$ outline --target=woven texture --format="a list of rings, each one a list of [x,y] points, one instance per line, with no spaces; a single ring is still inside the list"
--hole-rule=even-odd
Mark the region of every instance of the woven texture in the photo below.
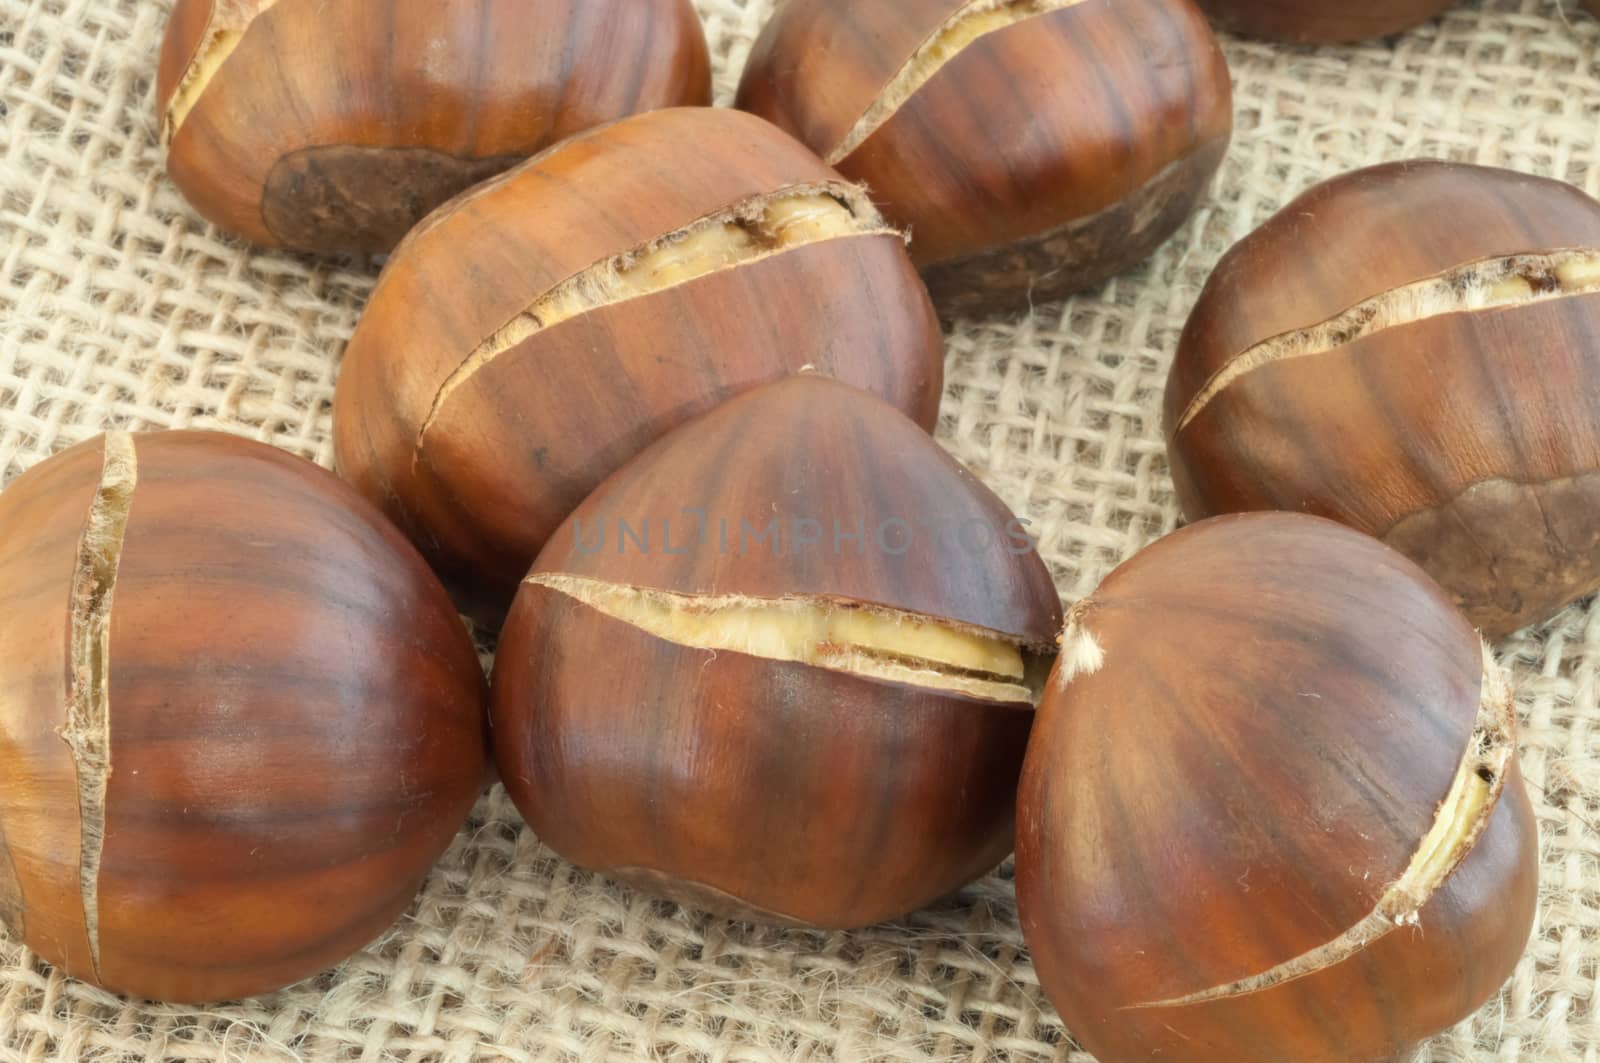
[[[330,974],[257,1002],[202,1009],[128,1003],[64,977],[0,936],[0,1060],[86,1059],[191,1060],[1085,1060],[1042,995],[1021,940],[1008,870],[898,924],[843,935],[752,928],[681,910],[573,869],[542,848],[498,789],[482,802],[414,907],[394,930]],[[1012,320],[965,323],[953,330],[941,439],[1034,524],[1066,599],[1086,594],[1111,567],[1174,527],[1177,516],[1160,439],[1159,396],[1183,319],[1219,254],[1308,184],[1359,165],[1424,154],[1501,165],[1562,178],[1600,195],[1600,22],[1549,0],[1480,0],[1390,44],[1312,51],[1227,41],[1237,87],[1238,137],[1213,200],[1150,264],[1095,293]],[[371,267],[253,251],[211,230],[190,212],[163,173],[152,103],[155,56],[170,0],[0,0],[0,472],[5,478],[105,428],[217,427],[329,462],[330,401],[341,348],[375,279]],[[1425,1060],[1600,1060],[1600,713],[1600,610],[1581,605],[1501,646],[1521,688],[1524,768],[1540,813],[1545,891],[1536,939],[1504,993],[1474,1019],[1423,1049]],[[724,103],[772,0],[700,0]]]

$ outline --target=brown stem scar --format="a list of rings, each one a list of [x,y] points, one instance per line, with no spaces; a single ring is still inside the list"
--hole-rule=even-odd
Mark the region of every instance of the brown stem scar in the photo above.
[[[1420,925],[1420,913],[1437,890],[1469,854],[1486,829],[1502,793],[1515,751],[1516,716],[1514,700],[1508,679],[1485,643],[1483,647],[1483,678],[1476,722],[1448,793],[1438,807],[1433,824],[1419,844],[1402,876],[1387,888],[1372,911],[1351,928],[1329,942],[1260,973],[1236,981],[1186,995],[1130,1006],[1124,1010],[1185,1007],[1255,993],[1320,972],[1348,959],[1399,928]]]
[[[765,659],[801,663],[835,671],[998,702],[1035,704],[1038,694],[1019,640],[958,622],[829,598],[801,596],[772,599],[733,595],[694,595],[662,591],[565,574],[534,574],[524,582],[550,589],[658,638],[695,649],[741,653]]]
[[[1600,293],[1600,249],[1576,249],[1537,254],[1494,257],[1469,264],[1375,295],[1322,322],[1273,337],[1245,350],[1218,369],[1188,404],[1175,428],[1181,430],[1227,387],[1244,375],[1280,361],[1325,354],[1375,333],[1447,314],[1500,310],[1548,300]]]
[[[863,189],[841,183],[789,187],[750,198],[734,206],[702,218],[681,229],[590,266],[552,288],[484,340],[453,370],[438,390],[416,439],[412,465],[419,463],[426,437],[453,393],[495,359],[545,329],[588,312],[654,294],[724,270],[733,269],[829,240],[860,236],[901,235],[887,226]]]
[[[100,482],[81,535],[72,583],[70,626],[71,668],[65,723],[58,733],[71,749],[75,766],[80,817],[79,887],[85,926],[96,978],[100,977],[98,882],[105,836],[105,800],[111,770],[109,686],[109,645],[112,602],[137,475],[137,459],[132,435],[115,431],[104,436],[104,456]]]
[[[161,138],[163,145],[169,145],[199,100],[227,60],[231,56],[254,19],[274,5],[278,0],[214,0],[211,14],[195,53],[176,86],[161,123]]]
[[[829,165],[836,165],[851,154],[898,111],[900,107],[968,46],[980,38],[1034,18],[1077,5],[1086,0],[968,0],[924,41],[906,64],[900,69],[827,157]]]

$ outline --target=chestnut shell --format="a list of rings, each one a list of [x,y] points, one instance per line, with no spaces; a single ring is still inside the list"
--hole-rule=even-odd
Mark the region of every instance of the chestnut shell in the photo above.
[[[196,210],[218,226],[258,244],[312,251],[388,251],[426,213],[455,194],[577,132],[640,111],[710,101],[709,57],[702,27],[689,0],[217,0],[176,0],[162,48],[156,88],[170,175]],[[242,29],[244,33],[174,133],[169,128],[168,107],[219,29]]]
[[[1187,219],[1204,197],[1226,151],[1232,128],[1231,84],[1224,54],[1192,0],[1093,0],[1040,14],[977,38],[954,55],[864,140],[839,158],[849,134],[919,50],[971,0],[786,0],[758,37],[741,82],[737,104],[793,133],[850,178],[865,182],[890,219],[912,232],[912,253],[945,315],[1016,309],[1098,285],[1147,257]]]
[[[1455,5],[1456,0],[1196,0],[1220,28],[1260,38],[1298,44],[1344,43],[1387,37],[1418,26]]]
[[[138,474],[110,601],[104,689],[109,727],[96,905],[86,901],[79,866],[92,848],[92,815],[80,810],[80,762],[65,737],[74,682],[72,647],[74,572],[102,471],[105,437],[76,446],[20,475],[0,496],[0,914],[13,936],[67,973],[120,992],[172,1002],[221,1000],[263,993],[316,973],[366,945],[402,913],[463,821],[486,779],[485,689],[477,656],[443,589],[408,542],[362,499],[326,471],[265,445],[207,432],[169,432],[133,437]],[[97,911],[98,961],[91,950],[88,911]]]
[[[934,900],[994,867],[1011,850],[1014,789],[1031,722],[1031,704],[994,701],[792,661],[690,647],[635,628],[543,584],[522,586],[500,641],[491,701],[497,763],[508,792],[541,839],[567,858],[700,908],[759,921],[849,928],[895,917]],[[745,394],[659,441],[607,481],[551,540],[531,573],[580,576],[647,590],[770,601],[800,596],[845,607],[873,605],[998,633],[1043,656],[1051,652],[1061,613],[1051,578],[1035,552],[963,548],[951,529],[1008,526],[1012,514],[914,424],[869,395],[820,376],[802,375]],[[619,547],[621,521],[651,537],[649,549]],[[805,549],[789,536],[806,519],[817,521],[820,541]],[[761,531],[775,521],[781,538],[761,546],[740,533],[744,522]],[[833,539],[837,528],[866,530],[861,543]]]
[[[1184,513],[1191,519],[1240,510],[1283,509],[1330,517],[1385,540],[1423,566],[1481,629],[1494,638],[1541,620],[1600,585],[1600,291],[1464,311],[1445,306],[1375,332],[1353,325],[1354,337],[1311,356],[1282,358],[1239,376],[1195,411],[1196,398],[1235,358],[1265,342],[1317,326],[1397,289],[1486,261],[1572,249],[1600,251],[1600,204],[1570,185],[1511,171],[1418,160],[1356,171],[1312,188],[1224,255],[1184,329],[1167,387],[1166,424],[1173,475]]]
[[[524,337],[438,398],[473,351],[567,279],[750,201],[789,190],[850,187],[802,146],[761,120],[732,110],[704,108],[656,111],[580,136],[459,199],[427,220],[392,256],[347,349],[334,398],[334,443],[338,471],[409,533],[474,617],[495,625],[547,537],[606,476],[661,435],[743,390],[809,367],[876,392],[927,429],[936,423],[943,379],[943,335],[899,234],[884,230],[806,244],[582,313]]]
[[[1041,982],[1076,1038],[1103,1063],[1154,1058],[1182,1063],[1376,1063],[1469,1016],[1503,984],[1523,952],[1535,913],[1538,867],[1536,825],[1513,755],[1485,830],[1408,926],[1392,930],[1340,961],[1254,992],[1188,1005],[1151,1006],[1263,973],[1328,943],[1365,918],[1413,859],[1473,739],[1485,669],[1480,640],[1434,584],[1409,561],[1370,538],[1325,520],[1290,514],[1246,514],[1205,521],[1166,538],[1118,568],[1092,596],[1069,611],[1066,645],[1040,706],[1019,793],[1016,879],[1022,923]]]

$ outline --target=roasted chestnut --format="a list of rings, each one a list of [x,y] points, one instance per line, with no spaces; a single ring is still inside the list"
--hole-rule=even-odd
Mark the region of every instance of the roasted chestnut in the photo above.
[[[483,674],[464,627],[421,557],[379,513],[329,473],[268,446],[215,433],[172,432],[137,436],[116,432],[67,450],[19,476],[0,496],[0,919],[14,937],[71,975],[120,992],[174,1002],[220,1000],[265,992],[319,972],[362,947],[399,917],[462,822],[486,778]]]
[[[448,198],[575,132],[636,112],[710,101],[709,61],[703,30],[689,0],[228,0],[176,0],[161,53],[157,89],[161,136],[173,180],[204,218],[257,244],[315,251],[388,251],[421,216]]]
[[[1155,1059],[1177,1063],[1371,1063],[1389,1059],[1473,1013],[1506,981],[1525,949],[1536,909],[1537,830],[1515,757],[1515,711],[1508,680],[1474,632],[1425,573],[1380,542],[1331,522],[1295,514],[1245,514],[1204,521],[1161,541],[1117,569],[1092,596],[1069,610],[1061,655],[1043,696],[1019,791],[1016,880],[1022,925],[1042,985],[1077,1039],[1103,1063]]]
[[[943,312],[950,315],[1020,307],[1094,286],[1142,260],[1175,231],[1201,202],[1225,152],[1232,128],[1230,76],[1218,42],[1190,0],[786,0],[757,40],[739,91],[737,104],[791,131],[848,177],[865,182],[891,222],[911,230],[912,252]]]
[[[1309,190],[1224,256],[1199,299],[1181,339],[1165,397],[1173,476],[1190,519],[1231,511],[1276,508],[1330,516],[1383,539],[1417,561],[1448,590],[1476,626],[1497,637],[1539,620],[1600,585],[1600,203],[1567,184],[1507,171],[1440,162],[1410,162],[1357,171]]]
[[[1340,43],[1374,39],[1399,33],[1428,21],[1454,5],[1455,0],[1196,0],[1219,27],[1251,36],[1297,44]]]
[[[871,395],[808,373],[747,393],[662,439],[609,479],[557,532],[522,585],[500,641],[491,702],[497,762],[508,792],[541,839],[573,861],[694,906],[758,921],[845,928],[895,917],[933,900],[994,867],[1011,848],[1015,786],[1037,691],[1061,621],[1059,599],[1021,521],[909,420]]]
[[[334,439],[339,471],[406,528],[476,617],[497,623],[546,538],[601,480],[651,441],[737,392],[808,366],[879,393],[926,428],[935,425],[941,395],[943,336],[899,233],[887,227],[864,194],[768,123],[730,109],[654,111],[581,136],[454,202],[420,226],[390,260],[346,352],[334,404]]]

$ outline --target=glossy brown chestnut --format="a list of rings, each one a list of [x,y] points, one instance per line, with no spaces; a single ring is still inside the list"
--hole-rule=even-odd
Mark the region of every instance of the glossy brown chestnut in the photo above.
[[[74,976],[123,993],[175,1002],[220,1000],[265,992],[319,972],[365,945],[399,917],[462,822],[485,778],[484,682],[475,652],[444,591],[410,544],[362,499],[326,471],[268,446],[214,433],[169,432],[150,435],[111,434],[67,450],[21,475],[0,496],[0,917],[14,938]]]
[[[1245,514],[1191,525],[1136,556],[1069,612],[1061,655],[1041,703],[1019,793],[1016,883],[1023,927],[1041,983],[1077,1039],[1103,1063],[1153,1059],[1182,1063],[1377,1063],[1469,1016],[1504,984],[1525,948],[1536,908],[1537,830],[1515,757],[1515,709],[1507,679],[1478,637],[1431,580],[1401,555],[1344,526],[1296,514]]]
[[[1396,34],[1426,22],[1453,6],[1457,0],[1196,0],[1220,28],[1260,38],[1298,44],[1342,43],[1380,38]]]
[[[568,859],[695,906],[759,921],[847,928],[895,917],[933,900],[994,867],[1011,848],[1015,783],[1061,610],[1051,579],[1016,518],[913,423],[868,394],[808,373],[742,395],[661,440],[607,481],[554,537],[520,590],[500,642],[491,703],[498,765],[509,793],[540,837]]]
[[[1340,177],[1309,191],[1224,256],[1203,292],[1181,340],[1166,394],[1166,420],[1174,476],[1185,513],[1193,520],[1221,512],[1276,508],[1332,517],[1383,539],[1417,561],[1446,588],[1476,626],[1495,638],[1543,618],[1600,585],[1600,204],[1567,184],[1506,171],[1436,162],[1385,165]]]
[[[389,262],[345,355],[335,399],[334,432],[338,470],[407,529],[477,618],[497,623],[546,538],[602,479],[653,440],[739,391],[809,366],[875,392],[926,427],[935,425],[942,384],[942,333],[900,234],[886,227],[866,197],[792,139],[756,118],[729,109],[655,111],[582,136],[455,202],[425,222]]]
[[[1191,0],[786,0],[758,38],[740,87],[738,104],[792,132],[849,177],[866,183],[890,220],[912,232],[912,251],[943,313],[952,314],[1016,308],[1094,286],[1142,260],[1177,229],[1202,200],[1226,150],[1232,126],[1230,77],[1217,41]]]
[[[689,0],[243,0],[176,0],[161,53],[157,89],[161,134],[172,179],[204,218],[257,244],[315,251],[388,251],[421,216],[447,198],[578,131],[642,110],[710,102],[709,62],[703,30]]]

